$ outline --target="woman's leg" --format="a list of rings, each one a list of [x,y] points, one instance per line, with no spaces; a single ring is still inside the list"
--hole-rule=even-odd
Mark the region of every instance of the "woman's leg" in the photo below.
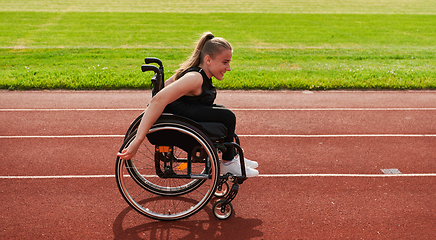
[[[228,133],[224,140],[226,142],[233,142],[233,140],[236,124],[236,117],[234,113],[230,110],[220,105],[215,105],[211,106],[199,106],[197,111],[195,115],[188,117],[195,121],[202,122],[219,122],[225,125],[227,129]],[[233,148],[226,150],[226,152],[222,155],[222,160],[228,161],[233,160],[234,156],[235,156],[235,152]]]
[[[236,117],[234,113],[230,110],[220,105],[215,105],[211,106],[196,106],[197,111],[184,111],[180,109],[182,111],[173,111],[174,114],[180,115],[191,119],[195,121],[202,122],[219,122],[225,125],[228,131],[228,133],[224,141],[227,142],[233,142],[236,123]],[[230,147],[226,152],[222,154],[222,160],[220,170],[222,174],[226,174],[228,172],[232,173],[236,175],[241,175],[241,168],[240,164],[239,157],[235,159],[235,149]],[[257,176],[260,173],[255,169],[248,167],[246,167],[246,173],[247,177]],[[245,159],[246,166],[250,160]],[[251,162],[256,164],[257,168],[257,162],[251,161]]]

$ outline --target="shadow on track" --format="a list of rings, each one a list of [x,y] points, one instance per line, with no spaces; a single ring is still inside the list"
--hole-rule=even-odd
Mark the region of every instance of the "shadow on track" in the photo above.
[[[212,199],[210,203],[203,208],[200,212],[186,219],[175,221],[161,221],[153,220],[139,214],[130,207],[125,208],[117,217],[114,222],[113,227],[114,239],[120,240],[127,239],[131,240],[140,239],[154,239],[158,240],[169,239],[239,239],[249,239],[262,237],[263,233],[255,228],[262,225],[262,221],[258,219],[245,219],[234,215],[226,220],[219,220],[214,217],[212,212],[211,205],[215,201]],[[196,216],[201,214],[201,217]]]

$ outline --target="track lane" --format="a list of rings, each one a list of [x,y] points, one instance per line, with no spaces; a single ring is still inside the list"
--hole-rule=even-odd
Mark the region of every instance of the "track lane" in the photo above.
[[[436,137],[382,137],[296,138],[280,137],[274,138],[252,137],[241,137],[241,144],[244,148],[246,158],[259,161],[261,165],[259,169],[261,174],[383,174],[381,169],[398,169],[403,173],[411,174],[420,173],[436,173],[436,152],[432,150],[436,144]],[[3,148],[3,157],[10,160],[4,161],[0,172],[0,176],[25,176],[80,175],[114,175],[115,155],[122,143],[122,137],[109,138],[52,138],[0,139],[0,144]]]
[[[436,221],[434,204],[436,177],[402,178],[363,178],[307,177],[283,178],[279,177],[274,179],[254,178],[244,184],[234,202],[235,215],[226,221],[220,221],[211,215],[211,203],[189,219],[173,222],[161,222],[152,220],[139,215],[124,202],[113,182],[108,179],[10,179],[0,181],[1,195],[2,204],[1,233],[2,238],[27,239],[56,239],[70,237],[81,239],[237,239],[243,236],[247,239],[287,239],[292,238],[317,239],[321,236],[327,239],[349,238],[354,239],[398,239],[406,237],[413,239],[433,239]]]
[[[276,109],[297,108],[375,108],[379,107],[386,108],[435,108],[436,96],[436,91],[432,90],[426,91],[316,91],[312,92],[306,91],[233,91],[219,90],[217,96],[216,102],[224,105],[229,108],[272,108]],[[36,109],[41,108],[92,109],[107,108],[111,109],[118,108],[137,108],[141,109],[145,108],[151,98],[151,90],[125,91],[24,91],[26,92],[14,91],[0,90],[0,109]]]
[[[283,111],[250,109],[252,110],[239,110],[234,110],[238,120],[236,130],[239,135],[269,135],[316,134],[320,135],[337,134],[436,134],[436,110],[408,110],[404,111],[398,110],[327,110],[311,111],[297,110]],[[93,135],[123,135],[132,121],[142,112],[137,110],[113,111],[98,110],[92,111],[82,110],[74,111],[0,111],[0,121],[4,124],[0,125],[0,136],[34,136]]]

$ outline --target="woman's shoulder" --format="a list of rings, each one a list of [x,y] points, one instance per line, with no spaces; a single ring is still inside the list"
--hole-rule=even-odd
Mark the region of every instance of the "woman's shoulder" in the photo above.
[[[203,79],[203,82],[206,79],[208,79],[204,71],[201,67],[192,67],[188,69],[182,72],[182,73],[178,79],[180,79],[188,75],[194,75],[198,76],[198,77]]]
[[[194,67],[189,68],[184,71],[183,72],[180,77],[181,77],[187,73],[192,72],[197,72],[201,73],[201,71],[203,71],[200,67],[196,66]]]

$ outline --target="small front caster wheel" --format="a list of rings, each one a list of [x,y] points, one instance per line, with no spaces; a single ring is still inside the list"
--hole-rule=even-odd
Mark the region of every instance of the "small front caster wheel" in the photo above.
[[[228,183],[224,181],[225,182],[220,183],[217,188],[214,194],[216,197],[221,198],[225,197],[229,191],[229,187]]]
[[[233,212],[233,207],[231,203],[224,204],[226,203],[226,202],[225,198],[214,203],[213,208],[213,213],[215,217],[221,220],[224,220],[229,218]]]

